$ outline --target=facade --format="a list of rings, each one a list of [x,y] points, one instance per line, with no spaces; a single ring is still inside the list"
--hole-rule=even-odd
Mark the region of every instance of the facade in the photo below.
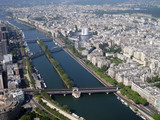
[[[18,64],[8,64],[7,66],[6,64],[7,72],[7,76],[8,88],[18,88],[19,84],[20,84],[21,80],[19,73],[19,71]]]
[[[13,90],[7,89],[2,90],[0,92],[1,92],[0,99],[0,120],[14,120],[18,119],[17,117],[20,112],[21,108],[21,105],[24,100],[24,94],[22,90],[20,89],[11,89]]]
[[[160,89],[159,89],[155,87],[150,86],[144,83],[143,84],[141,80],[134,80],[132,83],[132,84],[131,88],[135,91],[139,93],[142,97],[146,98],[147,101],[156,108],[159,113],[160,111]]]
[[[4,93],[7,99],[6,98],[5,104],[9,104],[8,103],[17,101],[21,103],[24,101],[24,92],[20,89],[12,89]]]
[[[0,108],[0,112],[1,110],[0,115],[0,120],[14,120],[18,119],[17,116],[19,115],[21,108],[21,104],[18,102],[11,102],[13,103],[9,103],[8,105],[2,105],[1,103]]]
[[[0,70],[0,89],[3,89],[4,88],[3,81],[2,72]]]
[[[3,55],[7,54],[7,43],[8,35],[7,28],[1,24],[0,27],[0,61],[4,60],[3,59]]]
[[[81,35],[88,35],[88,28],[82,28]]]
[[[7,40],[5,39],[1,39],[0,42],[0,61],[4,60],[3,59],[3,55],[7,54]]]
[[[3,55],[3,64],[10,63],[12,63],[12,54],[5,54],[7,55]]]

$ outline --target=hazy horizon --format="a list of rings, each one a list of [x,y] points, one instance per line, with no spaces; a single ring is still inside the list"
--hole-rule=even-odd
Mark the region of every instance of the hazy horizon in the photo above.
[[[136,3],[134,4],[138,3],[137,4],[141,2],[160,2],[160,0],[151,0],[153,1],[149,0],[1,0],[0,6],[4,7],[5,6],[18,7],[29,6],[42,5],[57,4],[74,4],[89,5],[96,5],[111,4],[113,5],[125,3]]]

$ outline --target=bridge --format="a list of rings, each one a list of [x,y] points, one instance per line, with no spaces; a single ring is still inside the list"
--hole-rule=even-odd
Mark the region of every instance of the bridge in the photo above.
[[[74,87],[71,89],[43,89],[43,91],[47,92],[49,94],[63,94],[64,96],[68,94],[72,94],[72,96],[76,97],[74,98],[79,98],[81,94],[87,93],[87,94],[91,95],[93,93],[107,93],[107,94],[111,92],[116,92],[121,88],[119,87],[103,87],[89,88],[80,88]],[[34,90],[28,89],[24,89],[24,92],[27,93],[34,93],[32,92],[36,91],[36,89]],[[40,90],[39,91],[40,93]]]
[[[53,41],[52,38],[37,38],[33,39],[24,39],[24,41],[26,41],[28,43],[35,43],[39,40],[43,41],[44,42],[52,42]]]
[[[44,55],[44,51],[43,50],[39,50],[41,51],[34,53],[30,55],[30,58],[33,59],[41,56]],[[57,52],[62,51],[62,47],[54,46],[56,47],[54,47],[50,49],[49,49],[51,53],[53,53]]]

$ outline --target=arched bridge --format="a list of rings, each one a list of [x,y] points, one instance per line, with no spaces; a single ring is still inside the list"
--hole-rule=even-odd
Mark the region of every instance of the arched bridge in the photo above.
[[[80,96],[80,94],[86,93],[90,94],[95,93],[106,93],[108,94],[110,92],[115,92],[119,90],[121,88],[119,87],[103,87],[89,88],[75,88],[75,87],[71,89],[44,89],[42,90],[50,94],[61,94],[65,95],[68,94],[72,94],[74,97],[79,98]],[[32,92],[37,91],[36,89],[34,90],[28,89],[24,89],[24,92],[29,93],[34,93]]]

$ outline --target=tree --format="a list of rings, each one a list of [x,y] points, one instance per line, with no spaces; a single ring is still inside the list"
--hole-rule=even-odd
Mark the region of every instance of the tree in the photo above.
[[[106,65],[105,65],[101,68],[102,72],[106,72],[107,71],[109,67]]]
[[[68,106],[67,105],[63,105],[62,108],[62,109],[66,111],[70,111]]]
[[[147,100],[143,98],[140,98],[139,100],[142,105],[146,105],[147,104]]]
[[[139,110],[136,108],[133,110],[137,112]]]
[[[27,115],[25,115],[21,117],[20,120],[31,120],[32,119],[31,116]]]
[[[123,86],[123,82],[119,82],[121,83],[118,83],[118,86]]]
[[[160,120],[160,114],[155,113],[151,116],[156,120]]]
[[[29,82],[26,76],[25,79],[25,83],[28,88],[29,86]]]

